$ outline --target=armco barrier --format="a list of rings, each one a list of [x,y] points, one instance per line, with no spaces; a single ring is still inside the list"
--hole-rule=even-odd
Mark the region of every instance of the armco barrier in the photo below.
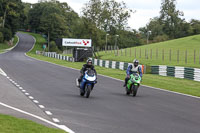
[[[91,58],[94,64],[95,65],[103,67],[115,69],[126,70],[131,63],[121,62],[115,61],[103,60]],[[54,52],[44,52],[36,51],[36,54],[40,54],[44,56],[51,57],[49,58],[54,58],[62,60],[71,61],[69,62],[74,62],[74,58],[73,57],[65,56],[58,54],[57,54]],[[146,67],[143,65],[138,65],[142,68],[142,72],[145,73],[146,71]]]
[[[180,67],[166,66],[160,65],[158,66],[151,66],[151,73],[153,74],[157,74],[163,76],[170,76],[178,78],[183,78],[192,80],[197,81],[199,81],[200,83],[200,69],[194,68]]]
[[[51,57],[49,58],[54,58],[62,60],[71,61],[69,62],[74,62],[74,58],[73,57],[65,56],[58,54],[55,52],[44,52],[36,51],[36,54],[40,54],[44,56]]]

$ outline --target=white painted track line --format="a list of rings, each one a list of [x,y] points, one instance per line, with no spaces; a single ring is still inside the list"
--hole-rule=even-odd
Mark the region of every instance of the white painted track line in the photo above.
[[[35,118],[47,123],[61,129],[67,132],[72,133],[76,133],[67,127],[63,125],[59,125],[50,121],[47,120],[43,118],[33,114],[27,112],[22,110],[8,105],[1,102],[0,101],[0,105],[1,105],[8,108],[16,111],[27,115]]]
[[[46,111],[44,112],[48,115],[52,115],[53,114],[49,111]]]
[[[61,122],[56,118],[52,118],[53,121],[57,123]]]
[[[4,76],[8,76],[7,75],[0,67],[0,74]]]
[[[27,93],[25,93],[26,96],[27,94],[27,96],[31,94]]]
[[[41,108],[43,109],[46,108],[42,105],[37,105]]]
[[[30,96],[29,95],[29,99],[34,99],[34,97]]]
[[[40,101],[34,100],[33,101],[33,102],[38,104],[39,102]]]

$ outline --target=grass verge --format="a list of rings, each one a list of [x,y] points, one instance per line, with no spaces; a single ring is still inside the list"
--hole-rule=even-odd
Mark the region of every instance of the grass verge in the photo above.
[[[14,38],[13,45],[8,45],[8,43],[7,42],[1,43],[0,44],[0,53],[2,53],[6,51],[6,50],[15,46],[18,40],[17,36],[14,36]]]
[[[200,97],[200,90],[199,85],[200,87],[200,82],[184,79],[179,79],[172,77],[165,77],[157,75],[148,74],[144,74],[143,76],[143,80],[142,84],[150,86],[164,89],[168,90],[182,93]],[[32,57],[43,61],[47,61],[53,63],[67,67],[69,67],[77,69],[81,69],[81,68],[83,64],[82,62],[68,62],[61,60],[60,60],[53,58],[46,57],[41,55],[37,55],[35,54],[35,50],[41,50],[42,48],[41,43],[40,45],[38,40],[34,49],[28,53],[26,54]],[[126,76],[125,71],[114,69],[107,68],[96,66],[95,67],[98,73],[104,75],[119,79],[124,80],[125,76]],[[35,36],[34,34],[31,35]],[[35,49],[38,48],[40,49]]]
[[[114,51],[108,51],[106,54],[105,51],[99,52],[99,55],[101,59],[106,60],[110,60],[126,62],[132,62],[133,58],[138,58],[142,64],[150,66],[153,65],[161,65],[178,66],[193,67],[200,68],[200,44],[199,46],[200,39],[200,35],[193,35],[195,36],[191,36],[178,39],[157,43],[135,47],[124,49],[118,51],[118,56],[115,56]]]
[[[29,120],[21,119],[6,115],[4,115],[0,114],[0,132],[3,133],[66,133],[65,131],[57,129],[49,128],[42,125],[36,123]]]

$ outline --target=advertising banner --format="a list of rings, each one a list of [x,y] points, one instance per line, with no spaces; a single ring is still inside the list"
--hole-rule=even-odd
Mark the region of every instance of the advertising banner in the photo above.
[[[63,38],[62,41],[62,46],[66,46],[79,47],[91,47],[92,45],[92,40],[90,39],[75,39],[67,38]]]

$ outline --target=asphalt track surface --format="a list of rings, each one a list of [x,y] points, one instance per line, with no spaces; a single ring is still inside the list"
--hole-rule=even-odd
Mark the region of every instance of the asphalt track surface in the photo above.
[[[32,94],[32,96],[39,100],[48,110],[52,112],[54,116],[60,120],[60,123],[65,125],[77,133],[200,133],[200,100],[195,98],[189,97],[145,87],[140,87],[138,93],[137,97],[127,96],[126,97],[124,89],[122,86],[122,82],[109,78],[101,76],[98,76],[98,83],[95,87],[89,99],[84,98],[79,96],[79,91],[75,85],[75,80],[79,75],[79,71],[35,60],[28,57],[23,54],[31,49],[34,43],[34,39],[30,35],[18,33],[20,40],[18,45],[10,52],[0,55],[0,66],[7,74],[11,78],[16,81],[25,89]]]

